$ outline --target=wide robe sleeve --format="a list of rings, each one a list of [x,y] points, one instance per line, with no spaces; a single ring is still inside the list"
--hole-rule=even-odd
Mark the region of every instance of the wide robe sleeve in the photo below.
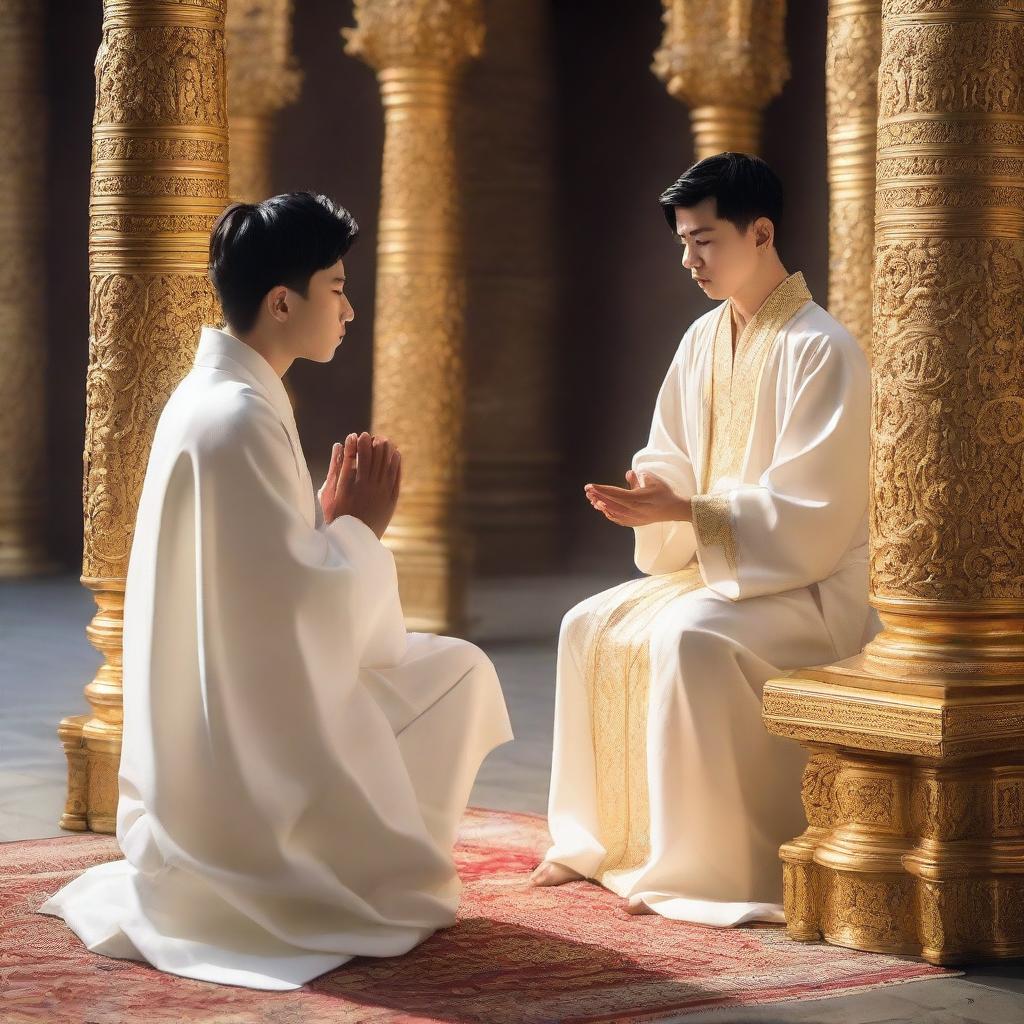
[[[448,851],[440,850],[429,835],[393,731],[384,713],[359,681],[361,666],[395,664],[407,647],[392,555],[362,522],[343,516],[319,531],[303,517],[304,488],[288,436],[271,404],[244,387],[209,406],[179,455],[162,498],[156,577],[166,582],[156,592],[151,650],[125,673],[127,728],[150,733],[149,743],[136,742],[122,763],[122,805],[117,834],[128,859],[139,867],[173,865],[285,942],[305,949],[395,956],[453,920],[459,883]]]
[[[650,473],[661,479],[680,497],[691,497],[697,490],[695,475],[684,428],[683,391],[684,368],[682,364],[689,336],[688,332],[662,384],[656,403],[648,444],[634,455],[631,466],[637,474]],[[696,548],[696,542],[692,525],[686,522],[662,522],[635,528],[634,561],[641,571],[650,574],[663,574],[679,570],[692,561]]]
[[[693,497],[692,506],[698,557],[706,586],[733,600],[782,592],[823,580],[835,571],[865,513],[869,456],[870,393],[866,360],[852,340],[819,336],[804,343],[779,376],[777,406],[783,413],[770,464],[754,485],[745,484]]]

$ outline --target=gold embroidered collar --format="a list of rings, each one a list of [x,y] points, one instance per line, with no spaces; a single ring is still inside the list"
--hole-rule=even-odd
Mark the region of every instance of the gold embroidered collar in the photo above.
[[[714,482],[725,476],[739,478],[749,442],[760,380],[767,358],[780,331],[812,297],[801,272],[796,272],[788,277],[771,292],[744,327],[737,341],[734,355],[732,343],[732,301],[723,302],[715,333],[712,357],[706,364],[703,408],[705,448],[701,491],[706,494]]]

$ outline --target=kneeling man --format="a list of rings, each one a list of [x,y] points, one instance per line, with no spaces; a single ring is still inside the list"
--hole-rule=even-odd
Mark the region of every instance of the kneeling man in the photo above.
[[[806,756],[798,746],[767,734],[760,715],[764,681],[786,671],[853,655],[878,623],[867,603],[867,522],[870,379],[865,357],[850,334],[811,298],[801,273],[788,274],[774,245],[782,210],[782,186],[763,160],[728,152],[694,164],[660,199],[662,208],[683,249],[682,266],[718,305],[687,329],[658,396],[648,445],[635,456],[626,487],[587,485],[587,498],[611,521],[635,529],[635,564],[648,575],[588,599],[566,614],[560,638],[549,826],[554,843],[531,879],[540,886],[589,877],[627,899],[630,911],[713,925],[782,920],[779,844],[803,829],[799,781]]]
[[[50,898],[40,912],[61,916],[91,950],[108,956],[144,960],[164,971],[191,978],[265,989],[292,989],[353,957],[400,955],[454,920],[461,887],[452,856],[455,833],[482,758],[512,735],[498,680],[485,654],[463,640],[405,631],[393,557],[380,540],[392,517],[400,488],[400,454],[388,441],[365,433],[335,445],[326,482],[314,492],[282,376],[296,358],[329,363],[354,315],[345,292],[345,256],[358,231],[349,213],[321,195],[292,193],[227,208],[212,233],[210,271],[228,323],[203,329],[193,367],[168,401],[155,432],[135,526],[124,608],[124,737],[120,762],[117,838],[125,859],[93,866]]]

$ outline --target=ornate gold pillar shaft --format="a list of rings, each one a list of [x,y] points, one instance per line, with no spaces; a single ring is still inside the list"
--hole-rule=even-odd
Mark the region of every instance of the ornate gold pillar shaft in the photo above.
[[[59,730],[69,762],[68,800],[61,827],[112,833],[116,825],[117,775],[123,722],[121,663],[124,587],[138,501],[157,419],[170,392],[190,368],[201,325],[218,321],[217,305],[206,275],[209,232],[227,197],[227,121],[224,92],[224,0],[104,0],[102,41],[97,55],[90,208],[90,349],[84,465],[84,550],[82,583],[95,594],[98,610],[86,633],[106,660],[85,691],[92,713],[63,720]]]
[[[830,0],[826,54],[826,81],[828,168],[830,202],[828,303],[830,312],[854,335],[866,352],[870,354],[877,117],[877,80],[881,46],[881,0]]]
[[[276,112],[297,99],[302,74],[295,68],[291,52],[292,0],[230,0],[226,15],[227,89],[230,141],[230,194],[233,199],[254,203],[271,195],[270,147]]]
[[[465,287],[460,238],[459,193],[455,180],[454,97],[458,71],[481,50],[483,27],[478,0],[356,0],[356,28],[345,31],[348,52],[360,56],[378,71],[385,117],[375,322],[374,430],[399,444],[403,457],[403,495],[386,539],[396,554],[404,609],[411,629],[446,631],[459,627],[463,613],[465,535],[460,520],[465,382],[463,351]]]
[[[689,106],[697,160],[725,151],[757,153],[760,147],[761,110],[780,92],[791,71],[785,49],[785,0],[663,0],[665,29],[661,46],[655,53],[652,71],[665,82],[669,94]]]
[[[555,217],[553,189],[549,16],[547,0],[486,0],[488,47],[467,72],[458,125],[458,177],[463,196],[468,287],[466,324],[468,387],[466,504],[478,572],[492,573],[549,570],[557,554],[556,514],[557,488],[553,416],[557,342],[555,336]],[[498,224],[502,241],[495,241]]]
[[[790,934],[865,949],[920,954],[936,964],[1024,954],[1024,433],[1024,10],[1010,0],[883,0],[877,146],[871,500],[871,599],[885,627],[860,655],[826,668],[807,670],[765,686],[764,711],[769,730],[801,741],[813,751],[803,787],[810,828],[782,849]]]
[[[44,545],[46,501],[43,467],[45,462],[45,391],[46,315],[43,293],[45,277],[44,267],[46,107],[43,78],[43,5],[33,0],[10,0],[0,5],[0,201],[0,299],[4,309],[0,335],[0,466],[0,577],[27,576],[50,568]]]

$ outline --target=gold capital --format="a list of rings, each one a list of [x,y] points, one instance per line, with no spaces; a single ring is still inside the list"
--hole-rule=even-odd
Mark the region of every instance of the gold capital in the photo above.
[[[276,113],[298,97],[303,75],[295,66],[291,50],[292,0],[230,0],[226,13],[227,92],[230,133],[230,192],[233,199],[255,203],[271,194],[270,170],[270,149]]]
[[[481,54],[484,34],[483,18],[480,0],[355,0],[354,9],[356,28],[342,30],[347,52],[362,59],[379,71],[401,67],[426,67],[438,72],[455,72],[469,59]]]
[[[652,71],[664,82],[670,95],[690,107],[697,159],[725,151],[755,153],[759,150],[760,112],[780,91],[791,73],[784,42],[785,0],[663,0],[664,33],[662,43],[654,56]]]

